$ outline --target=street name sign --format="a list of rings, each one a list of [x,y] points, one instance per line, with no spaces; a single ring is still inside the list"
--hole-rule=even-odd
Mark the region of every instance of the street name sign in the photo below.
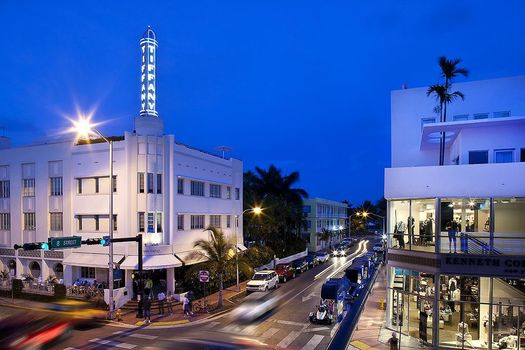
[[[205,270],[201,270],[200,272],[199,270],[199,281],[203,283],[208,283],[210,278],[209,271]]]
[[[73,236],[69,237],[53,237],[49,238],[49,248],[52,249],[60,249],[75,248],[79,248],[81,245],[81,236]]]

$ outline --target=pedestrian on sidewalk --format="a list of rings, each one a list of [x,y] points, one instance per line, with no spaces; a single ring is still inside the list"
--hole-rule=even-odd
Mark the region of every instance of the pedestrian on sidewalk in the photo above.
[[[158,300],[159,313],[160,315],[164,315],[164,305],[166,297],[163,291],[160,291],[157,296]]]
[[[187,295],[189,302],[189,309],[192,315],[193,315],[193,301],[195,298],[193,291],[190,290],[187,294]]]
[[[150,316],[151,318],[151,297],[148,297],[144,300],[143,305],[144,323],[144,324],[148,324],[151,323]]]
[[[173,314],[173,296],[171,291],[168,291],[168,296],[167,294],[166,301],[167,311],[170,315]]]
[[[398,344],[399,342],[395,332],[392,332],[392,336],[388,341],[390,345],[390,350],[397,350],[398,348]]]
[[[146,297],[151,297],[151,293],[153,285],[153,282],[149,276],[146,280],[144,290]]]
[[[182,299],[182,303],[183,311],[186,316],[190,316],[191,315],[190,304],[188,297],[185,294]]]

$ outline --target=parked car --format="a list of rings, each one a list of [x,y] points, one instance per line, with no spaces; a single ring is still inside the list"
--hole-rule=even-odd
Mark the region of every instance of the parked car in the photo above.
[[[288,280],[296,277],[296,272],[294,268],[291,264],[278,264],[275,269],[276,272],[279,278],[279,281],[286,282]]]
[[[373,247],[373,251],[378,252],[383,252],[384,250],[384,244],[382,242],[378,242],[376,243],[375,243]]]
[[[293,269],[294,268],[296,272],[297,273],[301,273],[307,270],[308,270],[308,264],[306,260],[304,259],[298,259],[292,262]]]
[[[276,272],[272,270],[261,270],[263,271],[256,272],[253,276],[251,280],[247,284],[247,292],[262,291],[267,291],[272,288],[277,288],[279,281],[279,279]]]
[[[319,264],[318,260],[317,260],[315,255],[307,255],[305,259],[308,265],[308,268],[312,268]]]
[[[330,256],[331,255],[326,252],[318,252],[316,255],[316,259],[317,259],[319,263],[323,263],[329,260]]]

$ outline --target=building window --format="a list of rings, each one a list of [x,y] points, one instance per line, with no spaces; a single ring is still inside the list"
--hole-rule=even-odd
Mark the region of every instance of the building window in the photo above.
[[[10,230],[10,213],[0,213],[0,230]]]
[[[421,121],[421,129],[423,129],[424,125],[428,124],[432,124],[436,122],[436,119],[434,118],[422,118]]]
[[[83,224],[82,219],[83,219],[82,215],[78,215],[77,217],[78,221],[78,231],[82,231],[83,229]]]
[[[33,178],[29,179],[24,179],[23,182],[23,196],[26,197],[30,197],[35,196],[35,179]]]
[[[465,115],[454,115],[453,117],[453,121],[465,121],[469,120],[469,115],[467,114]]]
[[[162,213],[157,213],[156,216],[157,219],[156,222],[157,231],[155,232],[162,232]]]
[[[50,230],[53,231],[63,231],[63,213],[59,212],[52,212],[54,213],[50,213]]]
[[[520,154],[521,152],[520,157],[520,162],[525,162],[525,148],[522,148]]]
[[[193,229],[204,229],[204,222],[205,216],[203,215],[191,215],[191,224],[190,228]]]
[[[487,164],[488,162],[488,151],[469,151],[469,164]]]
[[[226,199],[231,199],[231,188],[232,187],[228,186],[226,188]]]
[[[221,228],[221,216],[219,215],[210,215],[209,219],[210,219],[209,225],[217,228]]]
[[[500,111],[498,112],[494,112],[493,114],[494,118],[505,118],[510,117],[510,111]]]
[[[145,174],[143,172],[139,172],[138,175],[137,179],[137,183],[138,193],[143,193],[145,192],[144,181],[145,180],[144,178]]]
[[[91,267],[81,267],[81,278],[94,279],[95,277],[95,268]]]
[[[177,229],[180,230],[184,230],[184,215],[177,215]]]
[[[478,114],[474,114],[474,118],[475,120],[488,119],[489,115],[488,113],[480,113]]]
[[[113,215],[113,229],[114,231],[118,231],[117,219],[117,215]]]
[[[63,178],[61,177],[51,177],[50,180],[50,195],[53,196],[62,196],[63,194]]]
[[[311,205],[304,205],[303,208],[303,212],[306,213],[311,213]]]
[[[113,192],[116,193],[117,191],[117,176],[115,175],[113,175],[113,184],[112,182]]]
[[[147,176],[147,193],[153,193],[154,179],[154,178],[152,173],[148,173]]]
[[[204,182],[196,181],[191,181],[191,195],[194,196],[204,196]]]
[[[177,181],[177,193],[180,194],[184,194],[184,179],[182,178],[178,178]]]
[[[34,231],[36,227],[35,214],[34,212],[30,213],[25,213],[23,214],[24,220],[24,230],[29,231]]]
[[[145,213],[143,212],[139,212],[138,215],[138,231],[140,232],[144,232],[145,230]]]
[[[78,194],[82,194],[83,190],[82,185],[82,180],[83,179],[79,178],[77,180],[77,192]]]
[[[494,153],[494,163],[510,163],[514,161],[514,150],[512,149],[507,149],[503,150],[495,150]]]
[[[155,218],[154,217],[154,213],[148,213],[148,233],[154,233],[154,222]]]
[[[0,198],[9,198],[10,196],[10,181],[8,180],[4,180],[6,181],[0,181]]]
[[[99,193],[100,191],[100,178],[96,177],[94,178],[95,182],[95,193]]]
[[[100,229],[100,219],[99,215],[95,215],[94,217],[95,221],[95,231],[99,231]]]
[[[162,174],[157,174],[157,181],[156,185],[157,187],[156,192],[157,194],[161,194],[162,192]]]
[[[231,228],[231,215],[227,215],[226,218],[226,226],[227,228]]]
[[[240,190],[239,188],[235,188],[235,198],[236,200],[240,200]]]
[[[221,186],[216,184],[210,184],[210,197],[215,198],[221,198]]]

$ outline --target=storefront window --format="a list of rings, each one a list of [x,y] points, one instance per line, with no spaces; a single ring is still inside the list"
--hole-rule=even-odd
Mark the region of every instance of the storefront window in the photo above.
[[[490,199],[468,198],[441,199],[440,217],[441,237],[441,253],[447,253],[490,254]]]
[[[435,252],[435,236],[434,232],[435,224],[435,199],[418,199],[416,200],[409,200],[391,201],[390,206],[390,218],[389,223],[390,243],[390,247],[404,249]]]
[[[525,198],[494,198],[494,254],[517,255],[523,255],[525,251]]]

